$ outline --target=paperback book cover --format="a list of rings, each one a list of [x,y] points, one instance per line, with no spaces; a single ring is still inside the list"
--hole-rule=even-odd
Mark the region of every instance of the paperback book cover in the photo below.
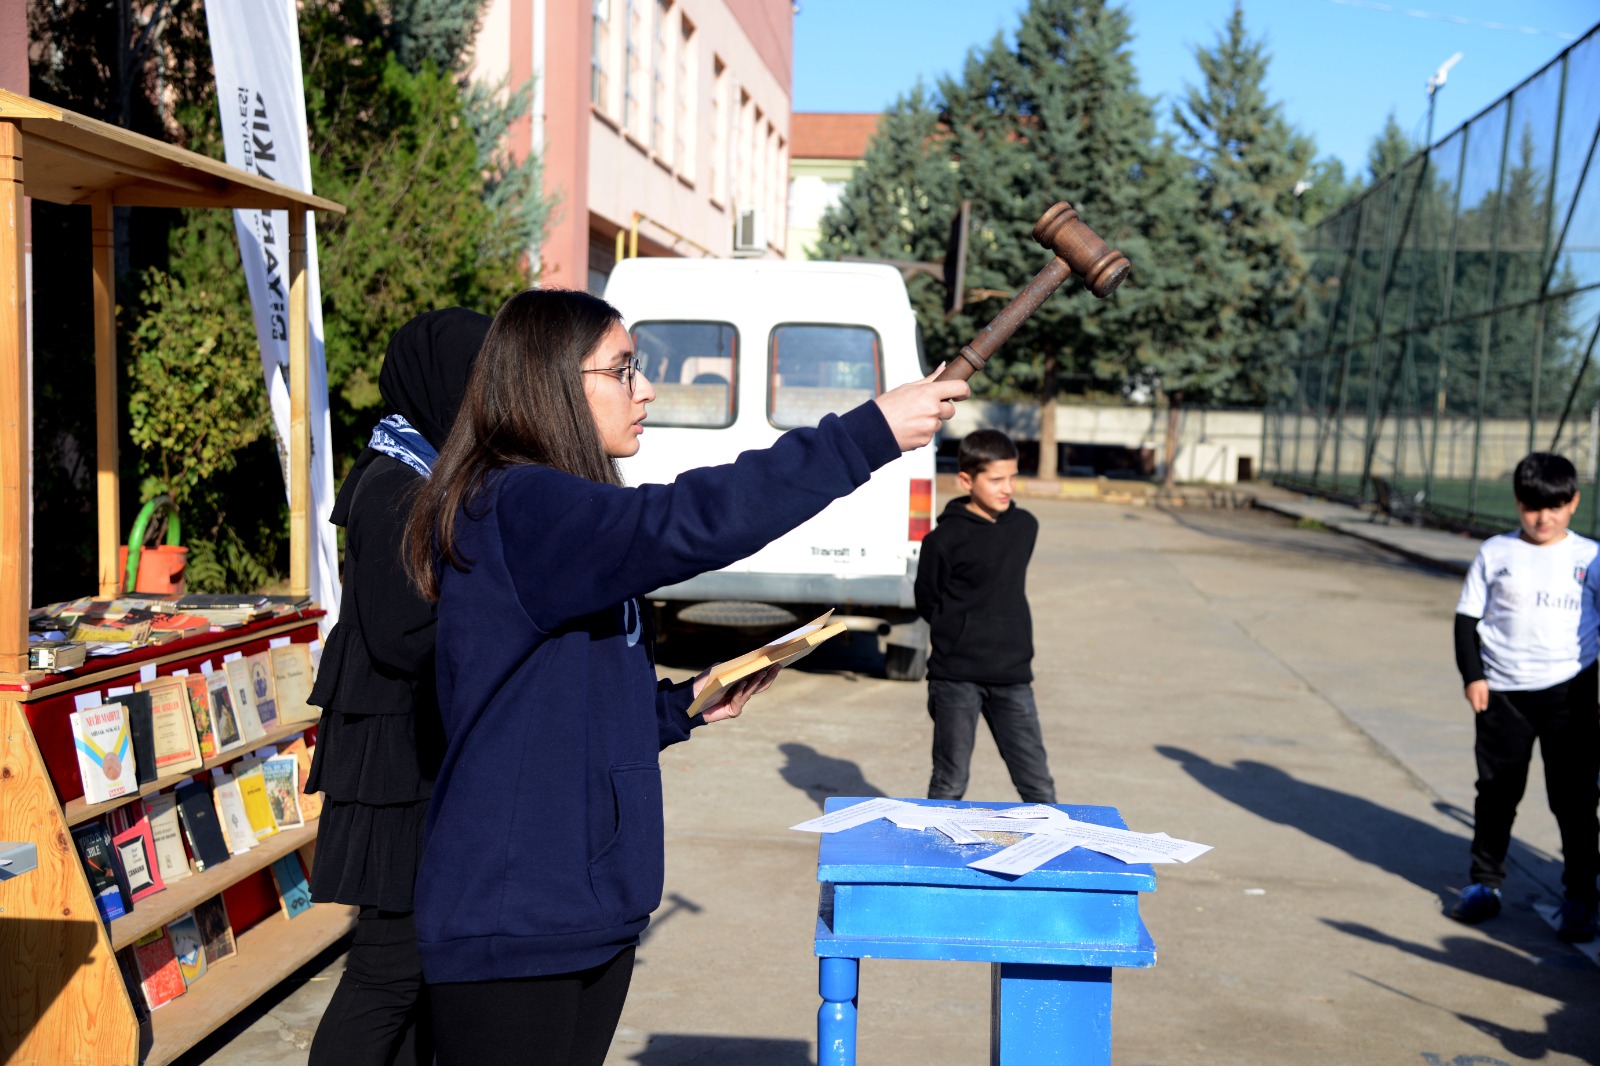
[[[186,986],[165,927],[159,927],[134,942],[133,951],[146,1001],[153,1012],[184,993]]]
[[[244,746],[246,739],[234,701],[232,686],[226,672],[220,670],[205,676],[217,754],[224,754]]]
[[[249,820],[238,784],[229,776],[214,771],[212,796],[220,823],[230,851],[235,855],[242,854],[257,846],[257,838]]]
[[[203,783],[191,780],[178,786],[175,791],[178,802],[181,823],[197,868],[203,871],[230,859],[230,851],[218,819],[211,795]]]
[[[291,920],[312,907],[309,885],[297,854],[292,852],[274,861],[270,867],[277,887],[285,916]]]
[[[302,817],[306,822],[319,818],[322,807],[322,794],[307,792],[306,785],[309,777],[315,745],[308,745],[303,735],[296,738],[283,748],[282,755],[293,755],[299,764],[298,781],[299,792],[298,801]]]
[[[311,661],[309,643],[291,643],[270,650],[278,718],[284,724],[306,721],[313,721],[320,717],[320,709],[308,703],[314,681],[314,672]]]
[[[263,840],[274,835],[279,831],[266,790],[263,762],[251,760],[248,765],[242,760],[233,776],[243,803],[246,816],[256,839]]]
[[[808,654],[822,643],[846,629],[844,623],[830,623],[831,609],[807,625],[800,627],[764,646],[713,667],[705,686],[687,709],[687,715],[694,717],[716,703],[726,689],[742,679],[774,665],[787,666]]]
[[[220,894],[197,905],[193,911],[201,936],[208,965],[214,965],[236,953],[236,942],[224,900]]]
[[[209,694],[207,688],[207,679],[204,674],[192,673],[183,678],[188,703],[202,760],[208,760],[218,754],[216,737],[211,715]]]
[[[116,702],[122,704],[127,713],[132,740],[137,779],[139,786],[157,781],[160,775],[156,764],[156,750],[152,706],[148,693],[133,691],[116,696]]]
[[[257,717],[265,733],[278,728],[278,704],[275,687],[273,666],[269,651],[261,651],[245,658],[252,697],[255,701]]]
[[[163,881],[169,883],[186,878],[192,874],[182,839],[176,796],[170,791],[145,798],[144,802],[155,848],[158,866]]]
[[[161,875],[148,820],[141,818],[136,824],[113,837],[113,845],[126,878],[131,899],[134,903],[166,888]]]
[[[115,873],[111,838],[103,823],[94,821],[73,827],[72,835],[98,908],[107,924],[127,913]]]
[[[299,801],[299,763],[294,754],[283,754],[265,760],[261,765],[266,794],[272,816],[279,829],[300,828],[305,824]]]
[[[130,728],[125,707],[118,702],[69,713],[86,803],[104,802],[136,792],[138,787]]]
[[[154,744],[154,759],[159,778],[186,771],[198,770],[203,762],[188,700],[186,685],[182,678],[168,676],[141,683],[140,690],[150,699]]]
[[[186,986],[191,986],[206,973],[208,961],[204,953],[203,941],[196,919],[195,912],[191,910],[170,922],[167,928],[173,951]]]
[[[253,693],[254,687],[251,681],[250,662],[245,658],[239,658],[226,663],[223,668],[228,680],[228,687],[233,700],[233,708],[245,741],[249,742],[263,737],[266,731],[260,718]]]

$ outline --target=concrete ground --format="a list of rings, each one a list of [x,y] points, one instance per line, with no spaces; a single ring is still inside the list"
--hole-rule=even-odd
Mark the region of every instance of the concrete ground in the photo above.
[[[1462,927],[1440,913],[1465,880],[1472,794],[1471,721],[1453,667],[1449,627],[1460,579],[1365,543],[1260,511],[1172,509],[1025,499],[1043,526],[1029,581],[1036,629],[1035,687],[1061,801],[1117,806],[1133,829],[1164,832],[1216,846],[1190,865],[1157,867],[1159,888],[1141,907],[1160,954],[1154,969],[1116,973],[1114,1061],[1127,1065],[1419,1064],[1423,1066],[1600,1063],[1600,968],[1557,939],[1532,906],[1559,896],[1559,845],[1537,772],[1520,812],[1506,914],[1482,927]],[[641,948],[630,995],[609,1063],[798,1065],[814,1061],[816,838],[784,828],[816,813],[826,795],[920,795],[927,784],[929,733],[922,686],[882,681],[871,640],[840,638],[789,673],[739,721],[710,727],[666,753],[667,896]],[[862,971],[859,1061],[884,1066],[987,1062],[989,971],[987,966],[868,960]],[[220,1066],[299,1064],[341,965],[331,954],[183,1060]],[[1016,799],[988,736],[979,738],[969,799]],[[742,649],[665,644],[662,659],[687,668]]]

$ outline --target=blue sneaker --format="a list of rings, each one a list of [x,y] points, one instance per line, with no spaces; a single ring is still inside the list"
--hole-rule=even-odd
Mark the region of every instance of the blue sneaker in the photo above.
[[[1479,883],[1473,883],[1460,893],[1458,900],[1448,911],[1448,916],[1458,921],[1468,924],[1477,924],[1497,916],[1501,910],[1501,890]]]
[[[1557,937],[1567,943],[1587,943],[1595,939],[1596,933],[1596,910],[1594,905],[1568,899],[1562,902]]]

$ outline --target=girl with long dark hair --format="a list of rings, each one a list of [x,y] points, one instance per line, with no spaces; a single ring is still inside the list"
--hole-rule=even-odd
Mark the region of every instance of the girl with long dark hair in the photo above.
[[[405,545],[409,573],[424,595],[438,600],[437,683],[446,747],[431,801],[416,897],[417,929],[442,1064],[602,1063],[626,998],[635,946],[663,890],[663,811],[658,752],[702,724],[738,716],[749,698],[772,683],[774,670],[748,678],[693,722],[684,713],[708,675],[683,683],[658,682],[641,595],[746,557],[864,483],[876,468],[929,441],[968,389],[964,382],[914,381],[724,466],[686,472],[670,485],[624,487],[614,461],[637,452],[654,390],[638,369],[630,336],[610,304],[580,292],[532,289],[507,301],[488,332],[458,418],[413,511]]]

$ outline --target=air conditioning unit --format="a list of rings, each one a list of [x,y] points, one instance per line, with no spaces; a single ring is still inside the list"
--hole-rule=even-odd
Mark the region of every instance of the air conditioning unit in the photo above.
[[[763,255],[767,250],[767,246],[764,213],[760,208],[747,208],[738,210],[733,243],[734,255]]]

